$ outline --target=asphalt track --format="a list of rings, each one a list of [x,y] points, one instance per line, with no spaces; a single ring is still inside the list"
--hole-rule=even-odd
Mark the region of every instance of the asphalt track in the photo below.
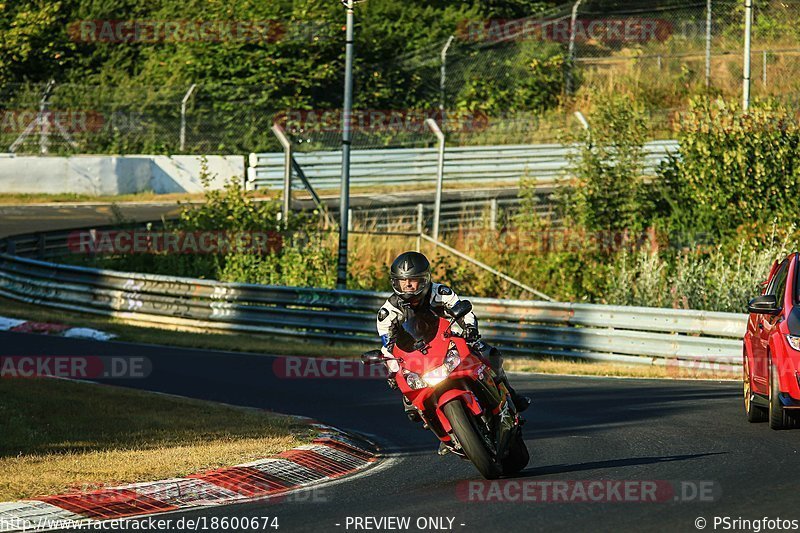
[[[800,520],[797,498],[799,466],[798,431],[772,431],[764,424],[747,424],[742,411],[738,382],[631,380],[533,375],[511,377],[518,387],[535,398],[524,430],[532,461],[515,482],[537,483],[570,480],[665,480],[684,484],[689,498],[697,487],[711,487],[705,501],[679,501],[592,503],[495,502],[465,501],[458,487],[480,478],[471,464],[452,456],[438,458],[434,437],[404,419],[397,395],[380,380],[354,379],[284,379],[273,373],[274,357],[50,337],[0,332],[3,355],[112,355],[148,357],[154,367],[150,377],[115,382],[127,386],[314,417],[323,422],[373,435],[382,444],[389,459],[365,475],[328,487],[304,500],[279,503],[258,502],[168,514],[169,518],[278,516],[281,532],[377,531],[347,527],[347,517],[411,517],[411,527],[404,531],[420,531],[414,522],[421,517],[451,517],[454,531],[697,531],[695,520],[702,516],[712,532],[714,516],[760,520],[764,517]]]
[[[114,223],[115,219],[114,211],[110,204],[82,204],[14,205],[0,205],[0,237],[39,231],[53,231],[97,225],[106,225]],[[140,222],[157,220],[162,216],[169,218],[177,215],[181,210],[173,202],[168,204],[158,203],[140,203],[118,204],[119,210],[125,219]]]

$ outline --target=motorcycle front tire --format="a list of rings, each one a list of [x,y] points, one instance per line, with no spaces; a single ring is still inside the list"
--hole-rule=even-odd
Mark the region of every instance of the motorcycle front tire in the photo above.
[[[450,422],[453,431],[465,454],[475,466],[485,479],[497,479],[503,472],[486,446],[480,433],[472,414],[467,412],[461,401],[455,400],[444,405],[442,410]]]

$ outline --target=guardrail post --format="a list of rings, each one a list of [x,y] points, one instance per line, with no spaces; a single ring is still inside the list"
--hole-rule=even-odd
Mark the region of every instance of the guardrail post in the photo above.
[[[7,253],[11,255],[15,255],[16,253],[16,242],[13,238],[8,240],[7,245]]]
[[[46,233],[39,233],[37,240],[37,258],[41,260],[44,258],[46,243]]]
[[[352,208],[348,208],[348,221],[347,223],[348,227],[348,231],[353,231],[353,213]]]
[[[497,198],[492,198],[490,201],[490,230],[495,231],[497,228],[498,203]]]

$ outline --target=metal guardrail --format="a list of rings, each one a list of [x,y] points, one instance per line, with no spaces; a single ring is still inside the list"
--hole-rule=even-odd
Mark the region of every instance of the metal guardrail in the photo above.
[[[517,181],[523,176],[535,177],[540,184],[551,183],[565,173],[568,167],[567,156],[575,147],[553,144],[529,145],[449,147],[445,152],[444,183],[467,182],[482,182],[486,184]],[[436,148],[409,149],[354,150],[351,154],[351,186],[430,184],[436,183],[438,155]],[[319,151],[315,152],[294,152],[294,156],[315,189],[338,188],[341,178],[341,151]],[[251,153],[247,175],[248,187],[260,189],[279,189],[283,186],[285,159],[284,153]],[[669,152],[677,151],[677,141],[651,141],[645,145],[645,171],[650,174]]]
[[[130,322],[161,326],[280,335],[313,340],[377,342],[374,323],[376,312],[389,293],[267,286],[103,270],[46,262],[32,257],[53,257],[67,253],[67,231],[48,235],[11,237],[0,241],[0,296],[48,307],[116,317]],[[741,364],[741,337],[745,329],[747,315],[713,312],[480,298],[470,298],[481,323],[481,331],[488,340],[509,354],[563,357],[640,364],[674,364],[695,366],[702,370],[711,362],[715,368],[733,368]]]

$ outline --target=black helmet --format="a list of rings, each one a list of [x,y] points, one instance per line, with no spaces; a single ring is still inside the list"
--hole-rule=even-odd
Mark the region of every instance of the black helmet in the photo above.
[[[422,254],[418,252],[409,251],[401,254],[395,259],[391,266],[390,277],[393,290],[404,301],[414,304],[418,303],[427,292],[431,283],[430,264],[427,258]],[[419,286],[416,291],[410,292],[404,292],[401,287],[400,280],[416,279],[420,281]]]

